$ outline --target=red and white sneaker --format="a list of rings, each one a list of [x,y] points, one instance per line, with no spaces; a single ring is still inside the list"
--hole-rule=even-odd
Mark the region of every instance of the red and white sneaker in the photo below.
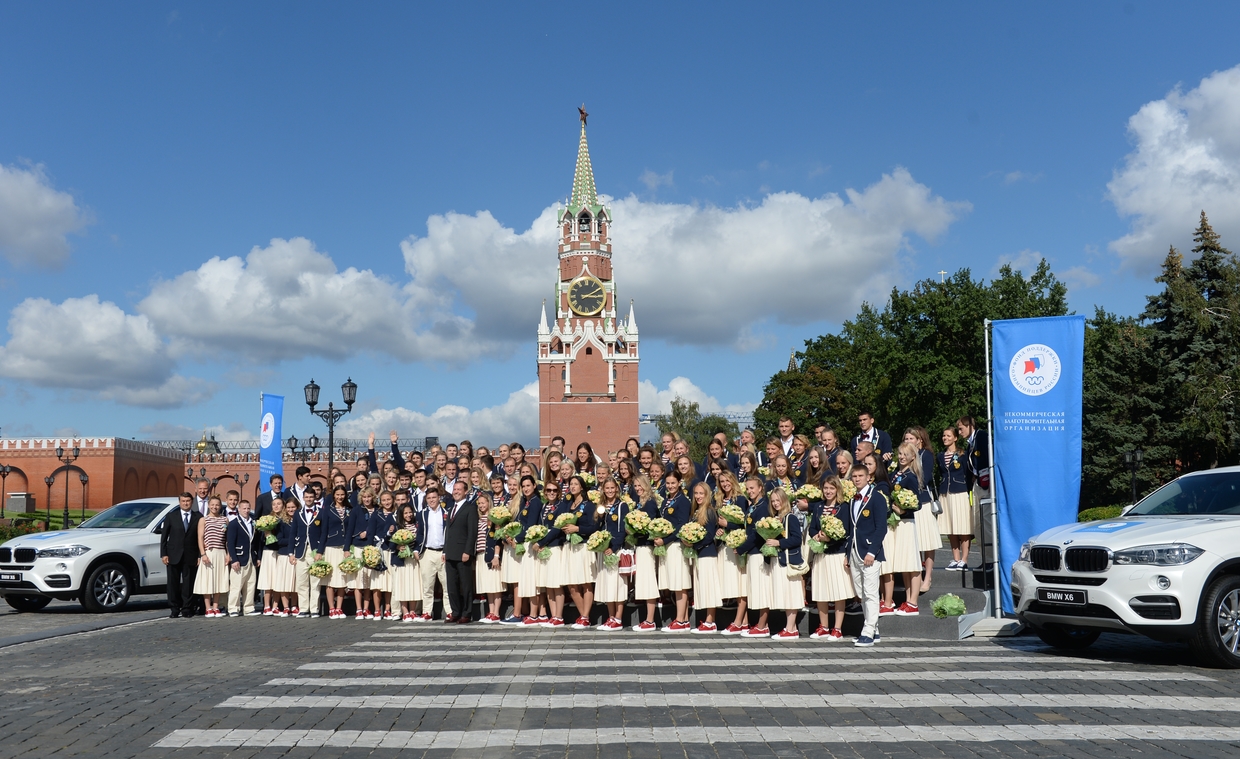
[[[289,617],[289,612],[283,609],[278,608],[272,612],[272,616],[279,617]]]
[[[718,632],[718,629],[716,624],[712,622],[704,622],[690,632],[696,634],[714,634]]]
[[[619,619],[612,617],[602,624],[602,628],[606,631],[620,631],[624,628],[622,623]]]
[[[298,616],[300,613],[299,607],[293,607],[288,610],[288,615],[294,617]]]
[[[689,632],[693,629],[689,621],[673,621],[672,623],[664,627],[662,631],[669,633],[682,633]]]
[[[843,635],[841,630],[837,628],[832,628],[826,638],[827,642],[838,642],[843,640]]]
[[[422,622],[429,622],[433,621],[430,613],[423,613],[417,617],[417,621]]]
[[[812,639],[816,639],[825,638],[829,636],[830,631],[826,628],[820,625],[809,637]]]
[[[896,611],[895,607],[889,604],[884,603],[880,603],[879,612],[879,616],[887,616],[894,615]]]
[[[901,616],[915,616],[919,614],[918,607],[905,602],[900,605],[895,611],[895,614]]]
[[[541,624],[538,619],[538,618],[530,616],[526,616],[522,622],[522,626],[529,628],[530,627],[536,627],[541,626]]]
[[[271,607],[264,607],[262,614],[264,616],[272,616],[274,612]]]
[[[742,626],[732,623],[720,633],[725,636],[731,636],[744,635],[749,628],[748,625]]]
[[[538,624],[543,627],[551,627],[552,625],[550,624],[551,618],[546,616],[542,616],[537,618]]]
[[[650,632],[657,631],[658,629],[654,622],[644,621],[632,629],[637,632]]]
[[[788,641],[800,639],[799,631],[795,631],[781,630],[781,631],[771,636],[772,639],[782,641]]]
[[[359,620],[364,620],[368,615],[362,610],[356,610],[354,619]]]
[[[766,638],[770,636],[769,627],[750,627],[742,633],[742,637],[761,638]]]
[[[580,617],[570,626],[575,630],[584,630],[589,629],[590,626],[588,617]]]
[[[499,622],[499,616],[488,612],[488,614],[480,620],[484,624],[495,624]]]
[[[362,616],[363,619],[367,620],[371,620],[375,617],[370,610],[366,609],[357,613]]]
[[[546,626],[554,629],[557,628],[561,628],[565,626],[565,623],[563,619],[558,617],[552,617],[546,624]]]

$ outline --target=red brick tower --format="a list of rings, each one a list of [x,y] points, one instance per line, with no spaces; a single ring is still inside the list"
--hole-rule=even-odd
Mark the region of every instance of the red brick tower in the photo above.
[[[611,212],[598,201],[586,137],[586,114],[582,109],[580,138],[572,196],[558,218],[560,232],[558,275],[554,290],[554,319],[549,323],[545,301],[538,331],[538,364],[540,415],[540,446],[549,446],[552,436],[563,436],[571,449],[587,441],[599,456],[622,447],[628,438],[638,436],[638,333],[631,300],[627,320],[617,320],[616,286],[612,278],[610,231],[612,223]]]

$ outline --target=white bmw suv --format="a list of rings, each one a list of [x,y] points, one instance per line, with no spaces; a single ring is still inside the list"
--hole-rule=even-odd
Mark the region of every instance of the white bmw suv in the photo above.
[[[1240,466],[1184,474],[1130,507],[1117,519],[1060,526],[1037,535],[1022,546],[1019,560],[1013,565],[1012,589],[1017,615],[1047,643],[1064,649],[1090,646],[1102,631],[1133,632],[1161,640],[1186,640],[1206,664],[1240,669]]]
[[[10,606],[21,611],[38,611],[53,599],[78,600],[91,612],[120,611],[133,595],[164,593],[166,588],[166,570],[159,556],[161,519],[179,503],[177,497],[158,497],[125,502],[114,506],[87,520],[75,529],[24,535],[0,545],[0,594]]]

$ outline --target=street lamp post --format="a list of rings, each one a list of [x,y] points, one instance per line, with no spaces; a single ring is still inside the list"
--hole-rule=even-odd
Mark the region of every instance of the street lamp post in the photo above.
[[[1131,492],[1131,503],[1135,504],[1137,501],[1137,491],[1136,472],[1143,460],[1143,450],[1138,448],[1133,451],[1126,451],[1124,454],[1124,461],[1126,465],[1130,470]]]
[[[350,411],[356,400],[357,386],[349,377],[346,382],[341,385],[343,398],[346,405],[346,409],[334,409],[334,403],[330,402],[326,410],[315,410],[319,397],[319,387],[313,380],[304,387],[305,400],[312,414],[318,416],[326,422],[329,434],[328,443],[329,452],[328,467],[328,478],[330,482],[331,471],[334,467],[334,427],[337,421]]]
[[[289,448],[295,459],[300,456],[303,464],[307,461],[308,455],[313,454],[319,443],[318,437],[312,434],[309,439],[304,441],[300,441],[294,436],[290,436],[287,442]],[[298,448],[299,442],[302,446]]]
[[[249,478],[250,478],[248,473],[234,475],[234,477],[239,487],[240,491],[241,499],[244,500],[244,488],[248,483]]]
[[[7,477],[11,472],[13,468],[9,465],[0,466],[0,519],[4,519],[5,502],[7,498],[6,483]]]
[[[84,472],[79,473],[79,479],[82,485],[82,509],[81,520],[85,521],[86,517],[85,516],[87,497],[87,485],[89,481],[88,475]]]
[[[51,518],[50,505],[51,507],[50,498],[50,490],[56,478],[52,475],[44,477],[44,481],[47,486],[47,512],[46,529],[50,531],[51,527],[50,518]]]
[[[63,519],[63,529],[68,529],[70,520],[69,509],[69,467],[80,455],[80,448],[75,446],[71,451],[66,451],[63,447],[59,446],[55,449],[56,456],[65,466],[66,473],[65,482],[65,499]],[[49,512],[50,510],[50,495],[49,497]]]

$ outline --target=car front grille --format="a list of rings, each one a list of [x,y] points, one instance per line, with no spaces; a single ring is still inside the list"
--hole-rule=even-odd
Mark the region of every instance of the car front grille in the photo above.
[[[1058,616],[1069,616],[1106,619],[1119,619],[1118,615],[1106,606],[1091,603],[1084,606],[1051,604],[1039,601],[1033,601],[1027,608],[1027,612]]]
[[[10,548],[0,548],[0,564],[8,563],[12,561],[11,550]]]
[[[1106,549],[1098,548],[1069,548],[1064,554],[1064,562],[1067,569],[1074,572],[1104,572],[1108,567],[1110,559],[1109,553]]]
[[[1057,571],[1061,569],[1060,556],[1060,552],[1058,548],[1047,546],[1035,546],[1030,552],[1030,558],[1032,566],[1036,569],[1042,571]]]
[[[4,564],[0,564],[0,571],[24,571],[33,569],[33,565],[22,565]]]
[[[1103,577],[1080,577],[1068,576],[1046,575],[1039,574],[1034,577],[1040,583],[1076,586],[1089,586],[1094,587],[1102,585],[1106,582],[1107,578]]]
[[[13,552],[13,559],[18,563],[26,563],[33,562],[36,558],[36,549],[32,548],[16,548]]]

